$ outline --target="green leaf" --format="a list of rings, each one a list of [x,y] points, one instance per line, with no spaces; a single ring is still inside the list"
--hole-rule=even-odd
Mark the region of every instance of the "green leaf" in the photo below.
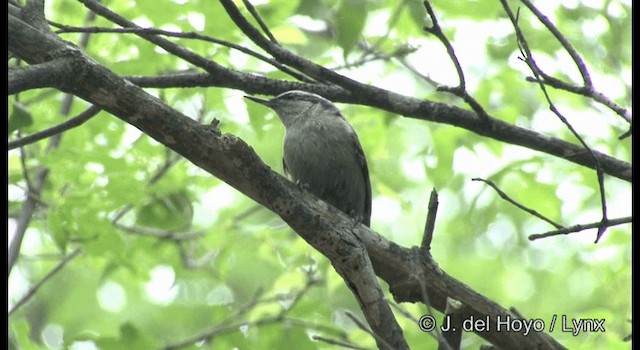
[[[140,331],[137,327],[130,323],[125,323],[120,326],[120,333],[118,338],[106,337],[93,340],[100,349],[108,350],[129,349],[150,349],[157,346],[156,342],[155,342],[146,335],[140,332]]]
[[[361,38],[363,29],[367,18],[366,4],[366,0],[342,0],[335,17],[336,23],[337,40],[338,44],[343,50],[343,56],[346,58],[349,53]]]
[[[10,134],[17,130],[19,130],[32,125],[33,123],[33,118],[31,112],[28,107],[19,102],[14,100],[12,104],[12,108],[10,113],[9,120],[8,134]]]
[[[157,228],[165,230],[181,230],[190,227],[193,216],[193,208],[190,200],[188,196],[185,192],[177,192],[164,195],[154,195],[145,202],[137,212],[137,225]]]

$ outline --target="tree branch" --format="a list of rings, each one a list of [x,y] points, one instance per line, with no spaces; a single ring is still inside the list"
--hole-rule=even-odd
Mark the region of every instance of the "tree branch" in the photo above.
[[[270,58],[240,45],[227,41],[194,32],[177,32],[151,28],[132,27],[118,28],[88,27],[77,27],[51,22],[56,27],[61,29],[57,33],[72,33],[76,32],[81,33],[128,33],[154,35],[161,35],[171,37],[201,40],[213,43],[234,49],[265,62],[273,66],[283,72],[298,80],[311,83],[314,81],[305,76],[298,73]],[[118,19],[121,24],[124,19],[115,14],[114,19]]]
[[[278,41],[272,33],[259,15],[254,6],[247,0],[243,0],[243,3],[250,13],[258,23],[260,27],[270,40],[275,44],[279,45]]]
[[[329,81],[337,85],[299,83],[269,79],[259,76],[231,70],[197,55],[162,38],[140,34],[141,37],[186,60],[210,73],[209,78],[202,78],[191,86],[215,86],[239,89],[251,94],[276,95],[283,92],[296,89],[317,93],[333,101],[367,105],[411,118],[448,124],[466,129],[483,136],[550,154],[586,167],[595,168],[593,160],[582,148],[571,143],[510,124],[494,118],[490,118],[490,123],[479,119],[475,113],[442,103],[437,103],[405,96],[366,84],[359,83],[293,54],[265,38],[243,18],[236,6],[230,0],[220,0],[239,27],[255,42],[282,63],[289,65],[319,81]],[[594,151],[605,173],[631,182],[631,167],[628,163]],[[99,3],[92,0],[80,0],[86,6],[122,26],[135,26],[135,24],[102,7]],[[164,87],[170,86],[169,81],[164,80]],[[155,78],[139,78],[149,82]],[[188,79],[181,79],[183,86]]]
[[[317,93],[335,101],[357,103],[371,106],[409,117],[454,125],[470,130],[480,135],[492,137],[497,140],[518,145],[552,154],[573,162],[593,168],[597,167],[587,151],[573,144],[537,133],[533,131],[512,125],[491,117],[487,120],[479,118],[473,113],[443,104],[411,98],[369,85],[357,82],[297,56],[263,37],[243,16],[231,0],[220,0],[234,22],[252,40],[282,63],[287,64],[321,81],[327,81],[340,86],[344,89],[341,94],[330,94],[332,88],[315,86],[310,91]],[[631,166],[622,162],[617,165],[625,168],[624,174],[619,173],[614,175],[610,170],[611,160],[616,163],[621,161],[610,159],[604,161],[608,156],[598,154],[598,161],[607,173],[625,180],[629,181],[631,177]],[[274,88],[269,91],[256,91],[268,94],[274,94]]]
[[[50,271],[41,279],[36,283],[32,286],[29,289],[22,298],[20,298],[8,312],[8,316],[10,316],[23,305],[34,296],[39,289],[43,285],[56,274],[69,262],[77,256],[82,252],[82,248],[76,248],[74,251],[67,255]]]
[[[428,0],[424,0],[423,4],[431,20],[431,26],[424,26],[424,30],[432,34],[438,38],[445,47],[450,58],[453,63],[459,78],[459,85],[455,87],[445,86],[438,86],[436,90],[449,92],[462,99],[475,111],[479,118],[487,120],[490,118],[484,109],[466,90],[466,84],[463,70],[452,45],[442,30],[439,24],[436,16]]]
[[[23,55],[25,61],[37,64],[46,62],[50,60],[62,65],[66,61],[57,59],[57,55],[66,55],[78,53],[77,48],[71,46],[49,31],[44,16],[44,0],[36,0],[27,2],[25,7],[20,10],[10,11],[9,20],[14,22],[20,29],[15,27],[12,29],[25,30],[21,39],[14,42],[13,49]],[[36,209],[37,202],[49,174],[49,168],[43,167],[38,169],[35,182],[28,184],[27,197],[20,210],[15,232],[9,245],[8,254],[8,276],[17,261],[26,230]],[[70,113],[73,96],[67,94],[63,98],[61,105],[61,114],[66,116]],[[49,143],[46,149],[47,152],[58,147],[61,140],[61,134],[55,134],[49,139]],[[79,43],[82,47],[86,47],[88,36],[82,35]],[[87,14],[86,23],[94,19],[94,14]],[[69,65],[65,68],[59,68],[63,71],[71,71],[74,67]],[[61,79],[62,82],[69,79]],[[34,46],[33,42],[39,43]],[[24,169],[26,175],[27,169]]]
[[[78,115],[66,121],[55,126],[35,133],[27,136],[22,137],[19,139],[8,142],[8,148],[9,150],[29,144],[37,142],[41,140],[66,131],[81,125],[99,113],[100,107],[92,106]]]
[[[435,225],[436,216],[438,207],[438,195],[434,187],[431,192],[429,201],[428,206],[428,211],[421,246],[422,249],[429,251],[431,246]]]
[[[54,60],[55,61],[48,61],[40,64],[23,67],[14,68],[10,68],[8,72],[8,82],[7,84],[8,94],[15,94],[27,90],[52,86],[55,82],[66,78],[73,73],[69,71],[68,66]]]
[[[559,229],[565,228],[561,225],[541,214],[536,211],[525,206],[519,203],[511,198],[505,193],[492,181],[480,178],[473,178],[472,181],[480,181],[485,183],[494,189],[502,199],[512,204],[518,208],[550,224]]]
[[[602,224],[597,234],[596,242],[602,237],[607,227],[604,223],[608,221],[604,178],[604,172],[598,158],[593,151],[553,103],[548,93],[544,84],[540,83],[538,84],[549,105],[550,109],[567,128],[571,133],[580,143],[587,153],[593,160],[600,192],[602,219]],[[522,58],[537,79],[539,80],[541,70],[538,66],[533,57],[532,53],[524,36],[518,24],[518,18],[514,16],[506,0],[501,0],[503,6],[514,27],[518,41],[518,46],[522,54]],[[587,74],[585,79],[590,82]]]
[[[528,237],[531,241],[542,238],[559,235],[565,235],[571,233],[578,232],[589,229],[596,228],[601,228],[604,224],[606,227],[610,227],[628,223],[632,223],[633,219],[632,217],[623,217],[625,218],[609,219],[605,222],[600,221],[593,223],[581,225],[576,225],[555,230],[539,234],[533,234]]]

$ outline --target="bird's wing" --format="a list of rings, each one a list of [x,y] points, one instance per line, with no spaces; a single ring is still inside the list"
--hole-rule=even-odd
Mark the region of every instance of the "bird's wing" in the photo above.
[[[284,158],[283,156],[282,160],[283,168],[285,176],[289,176],[288,171],[288,170],[285,159]]]
[[[357,151],[356,155],[365,183],[365,210],[363,222],[368,228],[370,226],[370,222],[372,207],[372,200],[370,179],[369,174],[368,167],[365,155],[362,147],[359,141],[354,131],[352,140]]]

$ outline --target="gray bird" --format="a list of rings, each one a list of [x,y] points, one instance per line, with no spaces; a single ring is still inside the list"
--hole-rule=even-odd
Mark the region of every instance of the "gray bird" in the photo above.
[[[371,209],[371,191],[369,175],[366,159],[356,133],[334,104],[319,95],[302,91],[293,90],[281,94],[269,100],[248,96],[244,97],[273,109],[285,126],[285,135],[283,147],[283,160],[285,173],[290,174],[294,182],[298,183],[315,195],[350,216],[368,226],[370,225]]]

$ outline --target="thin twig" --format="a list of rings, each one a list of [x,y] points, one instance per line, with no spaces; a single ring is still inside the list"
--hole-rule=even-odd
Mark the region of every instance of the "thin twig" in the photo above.
[[[602,221],[598,221],[593,223],[581,225],[576,225],[569,227],[564,228],[539,234],[532,234],[527,238],[532,241],[538,239],[553,236],[560,235],[564,235],[585,230],[590,229],[596,228],[600,229],[603,225]],[[611,227],[623,224],[630,223],[633,221],[633,217],[624,217],[622,218],[610,219],[605,222],[606,227]]]
[[[632,132],[632,128],[629,128],[629,129],[618,137],[619,140],[622,140],[630,136],[631,136]]]
[[[417,51],[417,48],[407,46],[403,46],[397,48],[390,53],[386,53],[377,50],[371,49],[370,55],[363,55],[363,57],[355,61],[341,65],[333,66],[328,69],[335,70],[339,70],[353,68],[358,67],[370,62],[379,61],[388,61],[394,59],[399,59],[403,58],[409,54]]]
[[[543,215],[534,210],[527,207],[519,203],[511,198],[496,185],[493,181],[480,178],[473,178],[472,181],[479,181],[483,182],[487,184],[495,190],[501,198],[512,204],[522,210],[534,216],[547,222],[552,225],[558,229],[563,229],[564,227],[563,225],[559,224]]]
[[[18,151],[19,151],[19,157],[21,168],[21,170],[22,176],[25,181],[26,186],[26,190],[25,192],[27,197],[33,196],[30,190],[30,189],[34,188],[34,186],[29,175],[27,164],[27,160],[26,162],[27,156],[26,151],[24,148],[20,147]],[[20,138],[20,131],[18,129],[17,133]]]
[[[452,45],[444,33],[439,25],[437,18],[428,0],[422,1],[431,21],[431,26],[426,25],[423,27],[425,31],[434,35],[440,40],[445,47],[449,56],[452,60],[459,78],[459,83],[458,87],[462,91],[466,90],[466,83],[463,70],[457,57],[454,50]]]
[[[423,302],[427,310],[426,314],[431,316],[436,315],[431,304],[430,299],[425,281],[420,276],[419,278],[420,290],[422,298],[422,302]],[[435,339],[439,341],[442,337],[441,332],[440,334],[440,329],[436,327],[433,332],[429,332]]]
[[[377,340],[377,341],[388,349],[393,349],[390,344],[389,344],[381,337],[374,332],[369,329],[364,323],[357,318],[354,314],[347,310],[348,311],[345,311],[346,316],[354,322],[358,328],[366,333],[367,333]]]
[[[428,251],[430,250],[435,224],[436,217],[438,206],[438,196],[437,192],[434,187],[431,192],[429,201],[428,206],[428,210],[423,237],[421,245],[421,249]]]
[[[607,212],[606,196],[604,182],[604,173],[601,165],[595,154],[564,116],[555,106],[550,97],[544,84],[540,82],[539,86],[545,97],[550,109],[561,121],[569,130],[580,143],[587,152],[594,162],[600,194],[602,217],[601,226],[597,233],[596,242],[600,239],[606,230]],[[541,70],[536,63],[534,59],[531,51],[518,23],[518,17],[514,16],[506,0],[501,0],[506,13],[509,17],[515,30],[519,48],[522,56],[522,60],[526,63],[538,81],[540,81],[540,74]]]
[[[403,0],[396,8],[391,15],[389,19],[386,23],[387,28],[385,33],[381,36],[371,45],[370,50],[363,50],[362,54],[357,61],[364,61],[369,53],[374,53],[374,56],[379,49],[379,48],[385,40],[388,40],[392,30],[396,29],[398,20],[400,19],[404,9],[409,1],[407,0]]]
[[[389,305],[403,316],[414,323],[420,327],[420,323],[422,319],[422,317],[427,316],[433,315],[432,311],[429,304],[425,304],[428,310],[427,314],[422,316],[421,319],[417,319],[407,311],[405,310],[399,305],[392,301],[388,301]],[[443,338],[439,328],[437,327],[430,331],[426,331],[429,335],[433,337],[436,341],[440,342]],[[424,332],[426,330],[421,328]],[[432,319],[435,320],[435,317]],[[424,298],[427,299],[429,298]]]
[[[275,37],[270,31],[268,27],[262,19],[253,5],[247,0],[243,0],[243,2],[246,7],[255,20],[257,21],[260,27],[270,40],[274,43],[278,45],[280,45],[279,44]]]
[[[571,57],[575,63],[583,79],[584,85],[588,87],[592,87],[592,83],[591,78],[585,63],[577,52],[565,37],[551,21],[528,0],[520,0],[530,11],[532,11],[535,15],[555,37],[560,43]]]
[[[199,67],[212,74],[221,75],[219,74],[230,75],[235,75],[236,72],[223,66],[179,45],[157,35],[140,32],[136,32],[136,35],[160,47],[170,53],[192,64],[197,67]],[[135,28],[142,29],[138,25],[114,12],[97,1],[93,0],[78,0],[92,11],[112,22],[126,28]],[[296,78],[304,79],[299,74]]]
[[[195,231],[178,232],[170,230],[155,229],[153,228],[138,226],[131,227],[117,222],[113,222],[114,226],[119,229],[128,233],[144,236],[154,237],[160,239],[167,239],[173,241],[178,241],[191,240],[199,238],[204,235],[204,231],[201,230]]]
[[[23,305],[34,296],[39,289],[43,285],[57,273],[70,261],[80,254],[83,250],[80,248],[76,248],[74,251],[67,255],[50,271],[40,280],[36,283],[27,291],[23,297],[19,299],[13,307],[8,311],[8,316],[10,316]]]
[[[237,332],[243,327],[258,327],[270,324],[279,323],[289,320],[286,316],[295,306],[300,299],[309,291],[311,287],[318,283],[318,280],[308,277],[304,285],[299,291],[294,294],[293,301],[287,308],[282,307],[276,315],[262,318],[252,321],[244,321],[230,322],[250,310],[257,305],[265,301],[257,299],[261,293],[256,293],[252,299],[237,311],[211,328],[199,334],[182,340],[162,348],[164,350],[173,350],[187,347],[200,342],[207,342],[215,337],[226,333]],[[300,323],[291,323],[293,324],[300,325]],[[276,300],[271,301],[276,303]]]
[[[181,160],[184,159],[183,158],[175,154],[176,153],[167,148],[166,151],[166,159],[164,163],[157,169],[155,173],[148,181],[148,187],[154,184],[162,178],[170,169],[172,167]]]
[[[407,61],[405,58],[396,58],[399,63],[406,69],[410,72],[418,77],[419,79],[424,81],[430,85],[437,88],[438,86],[442,85],[433,79],[429,76],[421,73],[414,67],[409,63]]]
[[[329,326],[329,325],[316,324],[315,321],[308,321],[308,320],[286,317],[285,320],[288,325],[294,325],[302,327],[306,329],[312,329],[316,331],[326,333],[333,334],[337,337],[345,341],[349,338],[347,332],[341,328],[338,328],[334,325]]]
[[[443,316],[443,324],[449,324],[448,330],[442,332],[442,339],[439,340],[438,350],[459,350],[461,345],[462,333],[462,325],[463,321],[462,308],[463,306],[461,302],[450,297],[447,297],[445,310]]]
[[[52,136],[66,131],[81,125],[96,115],[101,109],[93,104],[92,106],[78,115],[59,124],[50,128],[8,142],[8,148],[9,150],[39,141]]]
[[[574,93],[591,99],[601,104],[610,109],[623,118],[627,123],[632,124],[632,115],[629,110],[621,106],[605,95],[600,92],[596,91],[594,87],[579,86],[565,82],[540,71],[541,79],[533,77],[527,77],[526,80],[530,82],[541,83],[554,88]]]
[[[306,82],[313,83],[313,80],[295,71],[271,58],[237,44],[198,33],[194,32],[177,32],[151,28],[130,27],[122,28],[88,27],[78,27],[70,26],[53,22],[49,22],[53,25],[61,29],[56,33],[72,33],[76,32],[85,33],[120,33],[143,34],[160,35],[179,38],[200,40],[213,43],[234,49],[265,62],[298,80]]]
[[[595,91],[590,75],[585,62],[562,33],[557,28],[551,21],[528,0],[521,0],[524,4],[545,26],[552,33],[574,61],[583,79],[583,86],[579,87],[563,82],[558,79],[549,76],[545,74],[541,74],[544,79],[544,83],[557,88],[561,88],[565,90],[574,92],[584,96],[589,97],[596,101],[601,103],[614,111],[628,122],[632,123],[631,114],[627,109],[620,106],[603,94]]]
[[[173,230],[166,230],[140,226],[128,226],[119,222],[121,218],[131,210],[134,206],[129,204],[116,212],[111,221],[114,226],[115,227],[128,233],[152,237],[160,239],[166,239],[178,242],[200,238],[205,234],[203,230],[191,231],[177,232]],[[147,186],[151,186],[160,180],[171,168],[175,164],[183,158],[174,155],[176,154],[167,149],[166,160],[155,172],[148,181]]]
[[[253,308],[261,302],[261,297],[264,291],[262,287],[258,287],[249,301],[237,308],[236,308],[234,312],[223,320],[220,324],[226,324],[238,319],[244,315]]]
[[[315,335],[310,338],[317,341],[319,341],[324,342],[331,345],[336,345],[345,348],[359,350],[367,350],[369,349],[365,348],[343,341],[342,341]]]
[[[227,13],[239,29],[257,45],[273,56],[278,61],[305,73],[315,79],[321,82],[329,81],[346,89],[350,86],[362,86],[354,80],[323,67],[292,53],[281,46],[274,43],[266,37],[245,18],[233,0],[218,0],[225,9]],[[84,2],[89,0],[80,0]]]
[[[158,41],[160,47],[187,60],[211,73],[211,77],[198,86],[219,86],[237,88],[253,93],[277,94],[294,88],[317,93],[338,102],[345,102],[370,106],[393,112],[411,118],[449,124],[501,141],[537,150],[589,168],[594,168],[593,160],[578,152],[579,148],[575,144],[553,137],[548,137],[537,132],[492,118],[492,123],[489,127],[473,113],[441,103],[409,97],[370,85],[361,83],[325,68],[272,43],[247,21],[232,0],[219,0],[231,18],[249,39],[269,53],[277,60],[327,84],[307,84],[269,79],[237,71],[189,54],[172,43],[157,37],[144,38],[154,43]],[[599,152],[596,152],[608,174],[627,181],[631,181],[631,168],[630,164]],[[77,0],[111,20],[126,26],[130,26],[134,23],[110,12],[93,0]],[[183,80],[183,86],[195,86]],[[163,86],[172,86],[170,82],[163,81]],[[246,84],[247,80],[253,83]]]
[[[43,167],[37,170],[35,180],[29,181],[28,170],[24,156],[24,151],[21,151],[20,156],[23,174],[27,184],[26,193],[26,198],[22,204],[16,223],[16,227],[8,248],[8,275],[10,275],[11,271],[18,259],[20,252],[23,239],[37,206],[37,204],[41,202],[40,195],[49,173],[49,168]],[[46,150],[48,152],[58,147],[61,138],[61,134],[57,134],[50,138]]]
[[[454,65],[459,78],[459,85],[455,87],[445,86],[438,86],[437,91],[445,91],[453,94],[463,99],[474,111],[478,116],[484,120],[490,120],[489,116],[484,109],[466,90],[466,82],[463,70],[452,45],[440,27],[435,14],[428,0],[423,1],[424,6],[428,13],[431,20],[431,26],[424,25],[424,30],[436,36],[441,42],[445,46],[446,50]]]
[[[192,252],[187,250],[186,243],[192,242],[194,241],[181,240],[173,241],[178,249],[182,264],[185,268],[190,269],[195,269],[200,268],[204,266],[215,259],[219,254],[219,250],[208,250],[202,254],[198,257],[193,257]],[[197,244],[192,244],[193,247]]]
[[[398,312],[403,316],[409,320],[417,324],[420,321],[417,319],[411,314],[407,311],[402,308],[396,303],[389,300],[388,302],[390,306]]]

